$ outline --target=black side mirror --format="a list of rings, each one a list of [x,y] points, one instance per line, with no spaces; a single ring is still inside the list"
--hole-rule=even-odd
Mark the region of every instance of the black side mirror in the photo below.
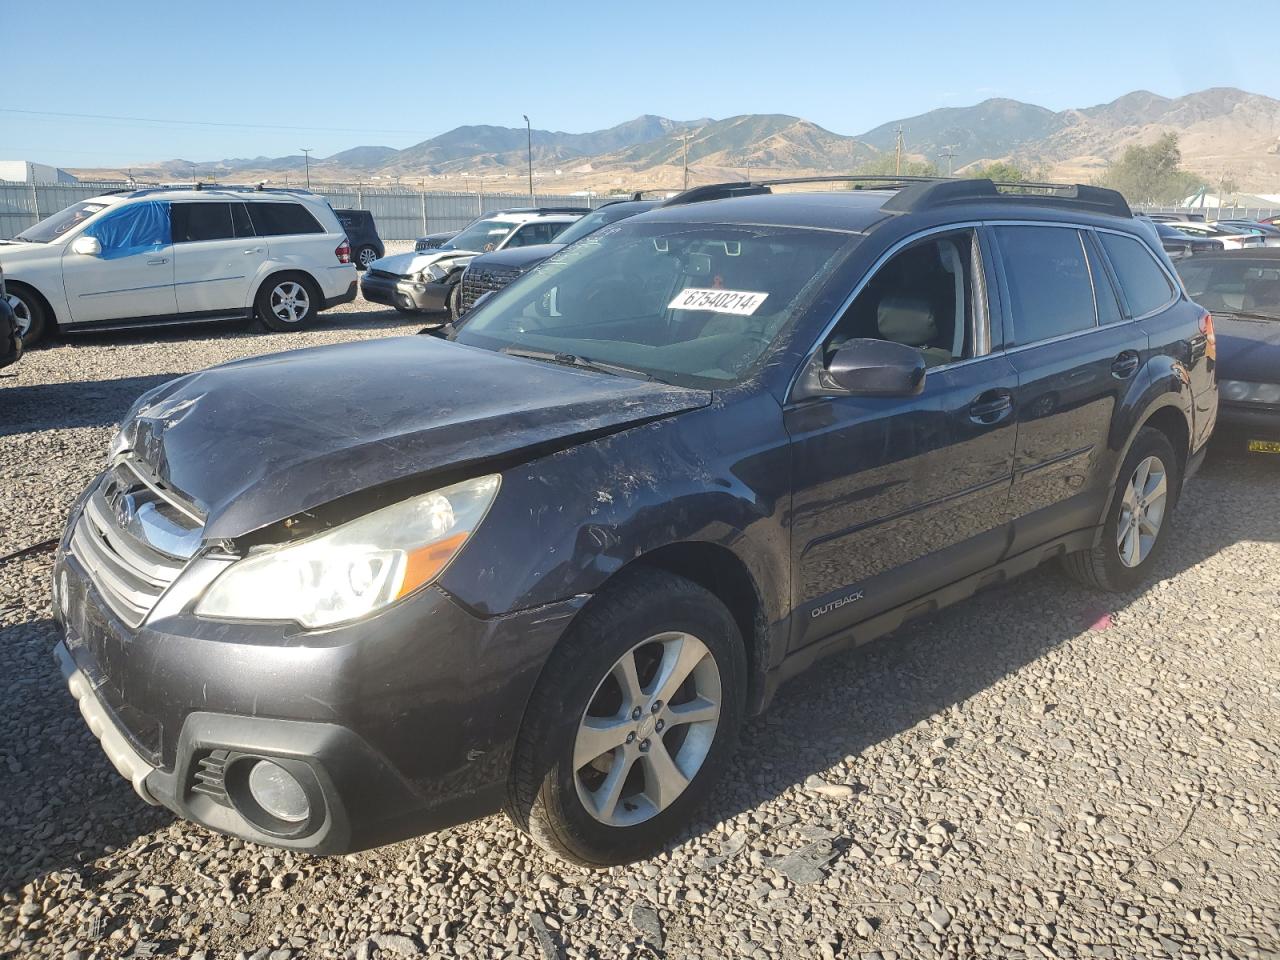
[[[926,373],[926,366],[923,354],[915,348],[894,342],[874,339],[851,339],[840,346],[828,364],[823,367],[819,357],[797,387],[797,399],[822,395],[896,396],[907,397],[918,395],[923,389]]]

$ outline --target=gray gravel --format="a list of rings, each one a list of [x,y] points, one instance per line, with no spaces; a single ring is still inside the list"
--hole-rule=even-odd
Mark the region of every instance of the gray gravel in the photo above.
[[[682,846],[649,862],[592,875],[550,860],[499,817],[359,855],[318,860],[231,841],[144,805],[109,766],[62,686],[54,664],[45,553],[0,568],[0,955],[71,957],[177,956],[269,960],[310,957],[863,957],[1280,957],[1280,461],[1213,459],[1188,490],[1156,584],[1121,598],[1090,594],[1048,568],[954,608],[789,684],[769,714],[751,723],[733,771]],[[113,424],[137,394],[167,377],[224,360],[306,345],[414,332],[422,322],[355,302],[303,335],[226,329],[81,339],[32,352],[0,384],[0,553],[58,533],[68,504],[101,464]]]

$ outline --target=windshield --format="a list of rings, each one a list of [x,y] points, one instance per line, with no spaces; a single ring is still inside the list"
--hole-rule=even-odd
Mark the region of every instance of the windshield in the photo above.
[[[1248,314],[1280,321],[1280,260],[1233,260],[1197,261],[1193,259],[1177,265],[1189,297],[1211,312]]]
[[[101,201],[84,201],[70,206],[37,223],[16,236],[16,240],[41,243],[47,243],[56,239],[104,209],[108,204]]]
[[[481,220],[470,225],[440,247],[445,250],[489,252],[496,249],[503,241],[519,224],[511,221],[497,220]]]
[[[455,338],[460,342],[490,349],[534,351],[626,367],[666,382],[690,386],[723,386],[748,378],[835,265],[860,238],[846,233],[770,226],[651,222],[630,220],[604,227],[586,239],[555,254],[517,282],[494,294],[472,313]]]
[[[638,203],[628,202],[607,205],[573,223],[556,237],[555,243],[570,244],[607,225],[651,209],[656,203]]]

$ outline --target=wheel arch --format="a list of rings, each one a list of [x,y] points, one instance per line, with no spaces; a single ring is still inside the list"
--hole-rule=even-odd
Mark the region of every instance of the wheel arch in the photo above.
[[[40,302],[46,314],[46,321],[48,325],[45,332],[45,336],[60,329],[60,320],[51,300],[39,287],[27,281],[5,276],[5,287],[11,294],[15,288],[22,288],[31,292]]]
[[[303,280],[308,284],[310,293],[317,299],[317,304],[322,303],[324,298],[323,289],[317,278],[304,268],[299,266],[286,266],[274,264],[263,271],[260,277],[250,287],[250,299],[247,307],[256,310],[258,301],[266,286],[271,283],[286,277],[293,277]]]

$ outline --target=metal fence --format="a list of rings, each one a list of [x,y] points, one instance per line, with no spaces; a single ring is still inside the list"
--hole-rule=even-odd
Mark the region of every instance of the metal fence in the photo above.
[[[1260,220],[1266,218],[1280,215],[1280,208],[1266,207],[1250,207],[1225,205],[1221,207],[1180,207],[1134,206],[1133,209],[1137,212],[1148,214],[1165,214],[1184,217],[1189,214],[1210,222],[1220,219]]]
[[[501,208],[531,206],[529,194],[470,192],[424,192],[393,188],[328,185],[313,187],[314,191],[327,199],[334,208],[364,209],[372,213],[380,236],[385,240],[411,240],[426,233],[460,229],[483,212]],[[39,183],[0,182],[0,239],[9,239],[40,220],[70,205],[108,192],[128,189],[130,185],[119,182]],[[608,198],[598,196],[536,195],[537,205],[572,206],[597,206]]]

